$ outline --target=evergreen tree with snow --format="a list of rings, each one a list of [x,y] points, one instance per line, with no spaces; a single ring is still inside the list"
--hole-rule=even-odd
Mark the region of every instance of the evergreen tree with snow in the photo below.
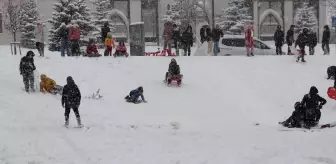
[[[173,0],[173,3],[171,3],[170,7],[166,12],[166,13],[163,17],[163,21],[166,22],[172,22],[175,24],[187,27],[188,24],[195,23],[196,17],[197,16],[196,11],[197,6],[193,3],[196,3],[196,1],[190,0]]]
[[[54,10],[57,12],[53,12],[52,17],[53,18],[47,21],[52,25],[52,26],[50,30],[49,31],[49,50],[54,51],[58,50],[60,49],[60,45],[59,40],[60,42],[59,30],[61,26],[62,23],[69,23],[73,21],[79,25],[81,32],[81,36],[87,36],[94,28],[93,24],[91,20],[90,10],[88,9],[86,5],[85,0],[57,0],[58,2],[54,4]],[[81,41],[86,38],[81,37]]]
[[[108,11],[110,7],[110,0],[93,0],[92,2],[94,3],[96,10],[91,14],[94,16],[94,20],[93,21],[95,26],[93,34],[95,38],[97,38],[101,37],[101,29],[104,25],[106,21],[107,23],[109,20],[108,15]],[[115,28],[111,26],[110,28],[113,32]]]
[[[247,6],[246,0],[229,0],[228,6],[230,6],[227,8],[222,10],[222,15],[220,16],[218,20],[219,20],[218,24],[223,28],[226,33],[233,34],[240,34],[244,33],[245,26],[252,23],[252,16],[250,10],[250,6]]]
[[[34,48],[35,46],[35,40],[34,42],[35,34],[35,25],[39,18],[39,13],[37,7],[36,1],[34,0],[24,0],[21,2],[20,19],[20,24],[21,40],[21,44],[23,47],[30,48]]]
[[[309,6],[308,2],[304,2],[299,6],[301,7],[297,8],[295,13],[294,20],[296,27],[295,31],[298,33],[302,31],[302,29],[307,28],[313,30],[315,30],[317,26],[318,23],[316,15],[316,11],[314,7],[313,6]]]

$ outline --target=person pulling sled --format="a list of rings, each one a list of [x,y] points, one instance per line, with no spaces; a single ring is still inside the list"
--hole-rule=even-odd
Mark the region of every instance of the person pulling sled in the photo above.
[[[126,102],[128,102],[136,104],[143,102],[147,103],[147,102],[144,97],[143,92],[143,87],[139,86],[141,87],[138,87],[138,88],[131,91],[125,98]],[[142,101],[138,99],[140,98],[138,97],[141,97]]]
[[[73,109],[74,112],[77,120],[78,127],[82,127],[80,115],[78,109],[80,105],[81,99],[81,93],[78,87],[71,76],[70,76],[65,80],[67,80],[67,84],[65,85],[63,90],[61,102],[62,102],[62,107],[65,108],[65,127],[68,127],[69,123],[69,117],[71,109]]]
[[[168,72],[166,72],[165,78],[164,82],[168,84],[169,85],[170,85],[172,81],[176,81],[179,86],[181,84],[183,75],[180,74],[180,68],[175,59],[173,59],[175,58],[171,59],[171,61],[169,65]]]

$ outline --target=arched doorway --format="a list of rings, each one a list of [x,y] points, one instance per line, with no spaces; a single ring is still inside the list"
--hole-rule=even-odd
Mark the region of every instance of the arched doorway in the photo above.
[[[119,38],[123,38],[125,37],[127,42],[129,42],[129,26],[130,24],[125,14],[121,11],[117,9],[112,9],[112,10],[108,12],[109,18],[110,19],[109,22],[112,22],[116,29],[115,28],[114,34],[118,36],[115,37]],[[124,33],[127,36],[123,36]]]
[[[283,26],[283,22],[281,17],[277,12],[272,9],[266,9],[260,17],[260,23],[259,21],[260,27],[260,39],[265,40],[273,40],[274,32],[275,32],[278,25]]]

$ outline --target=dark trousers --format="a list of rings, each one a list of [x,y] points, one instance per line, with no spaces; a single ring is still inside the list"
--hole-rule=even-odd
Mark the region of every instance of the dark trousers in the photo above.
[[[190,56],[191,50],[191,45],[185,45],[184,50],[184,56]]]
[[[23,80],[26,92],[29,92],[29,86],[33,91],[34,89],[34,74],[32,73],[28,74],[24,74],[23,76]]]
[[[174,47],[176,50],[176,55],[179,56],[179,45],[178,44],[180,43],[176,40],[174,40]]]
[[[65,109],[65,114],[64,112],[65,120],[68,121],[69,120],[69,116],[71,111],[72,108],[74,112],[77,119],[81,118],[80,117],[79,110],[78,112],[78,107],[76,106],[66,106]]]
[[[309,53],[310,55],[314,55],[315,51],[314,47],[310,46],[309,49]]]
[[[288,50],[287,55],[291,55],[292,54],[291,50],[292,44],[290,41],[288,44],[287,42],[288,48]]]
[[[298,56],[297,61],[299,61],[301,57],[301,62],[302,61],[306,61],[304,60],[305,52],[305,47],[300,47],[300,51],[303,52]]]
[[[281,44],[277,44],[276,47],[276,54],[278,55],[282,55],[282,45]]]
[[[41,57],[42,56],[43,58],[44,54],[44,43],[38,42],[36,42],[36,47]]]
[[[74,39],[72,40],[71,41],[71,50],[72,56],[79,56],[80,54],[80,49],[79,40],[78,39]]]
[[[64,57],[65,55],[65,51],[66,51],[68,56],[71,56],[70,47],[69,40],[65,38],[62,38],[61,41],[61,56]]]
[[[324,54],[329,54],[330,52],[329,42],[323,42],[322,44],[322,48],[324,52]]]

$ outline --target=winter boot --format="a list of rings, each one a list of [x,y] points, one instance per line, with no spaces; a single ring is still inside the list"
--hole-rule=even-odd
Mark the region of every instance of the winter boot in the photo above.
[[[68,127],[69,125],[69,118],[67,117],[65,117],[65,125],[63,126]]]
[[[82,123],[81,125],[81,121],[80,117],[75,118],[77,119],[77,124],[79,128],[83,127]]]

